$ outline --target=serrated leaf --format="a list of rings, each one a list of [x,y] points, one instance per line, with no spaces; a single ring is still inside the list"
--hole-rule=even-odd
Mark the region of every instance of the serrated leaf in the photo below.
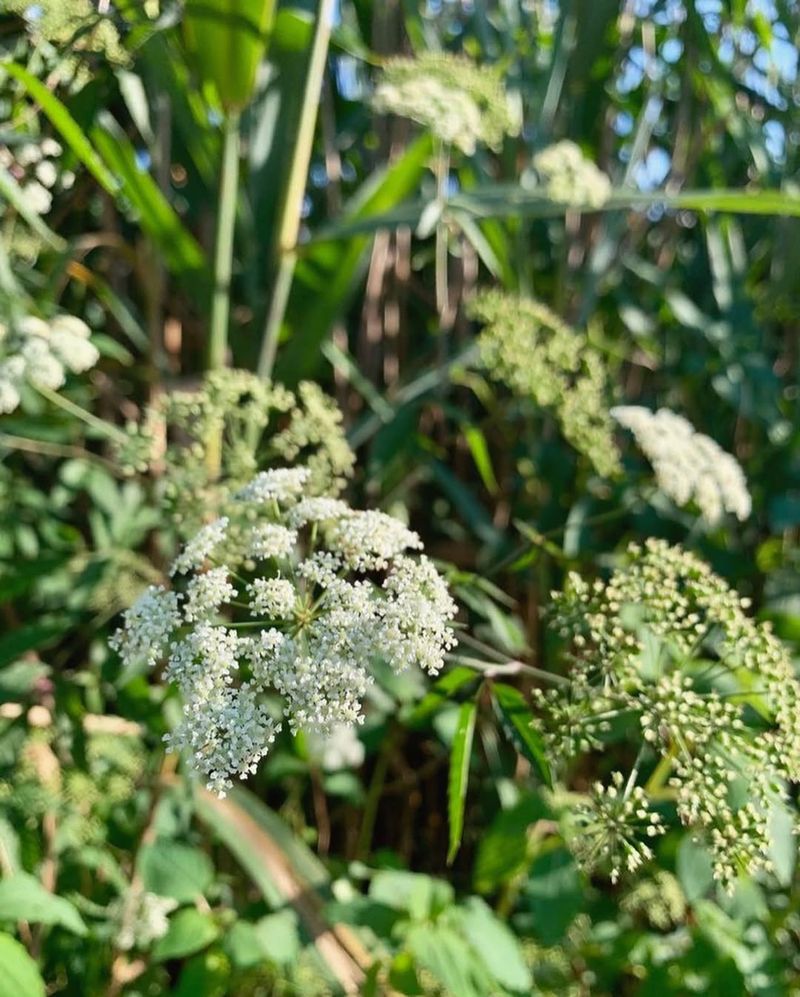
[[[502,683],[495,683],[492,687],[493,699],[498,712],[508,731],[518,748],[532,764],[541,778],[548,787],[552,787],[552,776],[543,741],[534,727],[534,718],[524,696],[512,686]]]
[[[468,783],[471,752],[477,712],[476,702],[468,701],[461,706],[450,758],[448,790],[449,847],[447,859],[448,865],[452,863],[459,849],[462,837],[464,813]]]

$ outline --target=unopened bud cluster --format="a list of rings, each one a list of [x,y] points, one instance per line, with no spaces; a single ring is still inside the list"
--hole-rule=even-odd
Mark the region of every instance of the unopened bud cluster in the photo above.
[[[482,363],[493,378],[505,384],[517,396],[529,399],[538,406],[553,411],[567,440],[593,463],[598,472],[604,475],[616,475],[620,467],[609,411],[607,365],[598,350],[589,343],[586,334],[571,328],[544,305],[537,301],[490,290],[481,293],[470,302],[470,314],[485,326],[478,339]]]
[[[301,463],[307,470],[306,490],[313,494],[338,494],[350,476],[355,459],[344,433],[341,413],[335,403],[313,382],[301,382],[296,392],[266,381],[247,371],[223,369],[208,373],[196,389],[163,393],[148,407],[140,422],[126,426],[127,439],[118,449],[118,458],[129,473],[153,473],[163,503],[172,515],[183,538],[195,533],[208,513],[224,514],[233,491],[253,477],[264,463]]]
[[[745,613],[748,604],[700,559],[661,540],[650,540],[642,547],[630,545],[626,561],[604,582],[588,583],[572,574],[563,592],[554,594],[552,626],[566,642],[569,687],[536,692],[539,716],[552,756],[562,762],[594,752],[613,753],[616,743],[638,745],[642,765],[654,766],[662,758],[667,768],[664,782],[682,823],[705,841],[713,856],[715,877],[730,889],[740,873],[770,867],[769,814],[786,803],[786,783],[800,781],[800,687],[786,649],[765,624],[759,624]],[[638,860],[622,840],[622,811],[609,818],[608,795],[595,795],[589,806],[595,838],[606,820],[605,854],[628,852],[629,859],[611,865],[618,872]],[[588,856],[586,842],[577,844],[581,855]]]

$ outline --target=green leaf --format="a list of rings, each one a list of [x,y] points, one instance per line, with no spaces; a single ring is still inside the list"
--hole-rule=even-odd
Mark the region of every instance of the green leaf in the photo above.
[[[499,488],[492,464],[488,445],[485,436],[480,428],[476,426],[463,426],[464,436],[484,485],[490,494],[495,494]]]
[[[8,934],[0,933],[0,997],[45,997],[45,985],[37,966],[22,944]]]
[[[300,952],[301,944],[297,914],[294,910],[287,908],[261,918],[255,926],[255,934],[261,947],[263,955],[278,965],[285,966],[292,965],[296,960]]]
[[[434,917],[454,902],[454,890],[450,883],[424,874],[401,870],[389,869],[379,871],[374,875],[370,884],[369,895],[370,899],[393,909],[405,911],[413,920],[424,920]]]
[[[458,912],[464,934],[497,982],[512,990],[530,993],[532,985],[532,978],[523,956],[518,940],[508,926],[501,921],[484,900],[477,897],[469,897]]]
[[[62,102],[37,78],[22,66],[13,62],[4,62],[1,67],[23,85],[29,94],[41,108],[67,145],[105,190],[114,195],[118,192],[119,183],[103,162],[80,126],[75,120]]]
[[[18,872],[13,875],[0,881],[0,922],[13,922],[23,920],[35,923],[60,926],[79,936],[86,936],[87,928],[75,906],[66,899],[50,893],[39,881],[36,877],[24,872]]]
[[[544,218],[561,217],[569,210],[582,210],[586,212],[611,212],[647,208],[656,204],[675,210],[684,209],[707,212],[788,217],[800,217],[800,196],[776,190],[751,191],[731,189],[687,191],[672,195],[659,190],[646,193],[617,188],[602,207],[587,206],[583,208],[552,201],[542,194],[516,184],[495,184],[456,194],[445,202],[445,209],[456,213],[463,225],[463,219],[514,218]],[[383,214],[370,217],[350,217],[339,220],[334,226],[321,230],[316,239],[346,238],[400,225],[416,228],[429,202],[420,200],[393,207]]]
[[[168,932],[157,942],[152,951],[152,960],[163,961],[193,955],[207,946],[219,936],[219,928],[211,915],[199,911],[191,906],[176,912],[170,919]]]
[[[264,54],[275,12],[276,0],[187,0],[184,9],[183,26],[187,47],[191,53],[196,67],[204,84],[212,85],[223,108],[227,111],[237,111],[243,109],[251,99],[258,66]]]
[[[497,814],[486,832],[481,835],[474,868],[474,884],[477,891],[483,893],[492,893],[525,870],[530,861],[528,831],[537,820],[551,816],[539,798],[531,795],[523,798],[514,806]]]
[[[214,877],[214,868],[208,856],[200,850],[170,839],[158,839],[139,850],[138,869],[146,890],[185,903],[193,901],[209,887]]]
[[[62,620],[58,622],[45,622],[21,627],[0,638],[0,666],[7,664],[27,651],[44,648],[54,643],[57,638],[63,635],[66,625]]]
[[[369,245],[369,239],[363,236],[349,239],[345,247],[333,241],[323,243],[322,238],[313,246],[304,251],[297,265],[289,306],[289,327],[295,331],[280,357],[275,379],[291,385],[314,374],[321,358],[320,347],[334,322],[344,311],[355,291]],[[401,156],[389,166],[374,173],[345,208],[343,217],[349,221],[366,220],[390,209],[417,187],[431,153],[431,138],[424,134],[408,146]],[[331,228],[329,237],[334,240],[339,238]]]
[[[713,884],[713,866],[711,857],[708,851],[701,842],[693,840],[690,834],[686,834],[682,839],[676,855],[676,873],[689,903],[694,903],[706,894]]]
[[[543,741],[533,725],[534,719],[530,709],[523,695],[512,686],[502,683],[494,683],[492,687],[493,700],[500,716],[518,748],[532,764],[545,784],[552,788],[552,776]]]
[[[480,677],[476,671],[464,666],[457,666],[447,671],[444,676],[438,679],[430,690],[415,708],[409,717],[407,722],[410,727],[415,728],[421,726],[429,720],[432,715],[448,702],[453,695],[470,683],[476,683]]]
[[[454,740],[451,753],[448,786],[449,846],[447,860],[449,865],[453,862],[461,843],[466,796],[468,784],[470,759],[477,712],[477,704],[469,700],[461,706]]]
[[[150,174],[140,169],[137,165],[134,147],[113,117],[108,112],[101,112],[91,134],[96,147],[121,184],[121,191],[133,207],[140,225],[162,252],[168,267],[175,273],[201,270],[205,264],[204,254],[194,237],[188,232]]]

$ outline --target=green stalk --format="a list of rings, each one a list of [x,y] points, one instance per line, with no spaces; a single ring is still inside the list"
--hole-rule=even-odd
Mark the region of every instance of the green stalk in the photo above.
[[[213,291],[208,347],[207,366],[210,371],[225,366],[227,348],[230,305],[230,291],[239,171],[239,112],[230,112],[225,116],[221,182],[219,194],[214,254]]]
[[[263,333],[257,371],[260,377],[267,380],[271,376],[292,282],[296,260],[302,204],[312,150],[334,9],[334,0],[320,0],[303,98],[303,107],[289,175],[281,209],[275,258],[273,262],[275,277]]]
[[[33,383],[33,387],[46,399],[82,421],[106,438],[116,440],[124,443],[128,438],[124,431],[104,420],[93,415],[85,409],[69,400],[58,392],[39,384]]]

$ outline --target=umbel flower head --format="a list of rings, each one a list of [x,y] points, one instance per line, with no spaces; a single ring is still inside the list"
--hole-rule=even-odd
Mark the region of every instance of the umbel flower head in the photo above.
[[[745,613],[748,604],[695,555],[652,538],[642,547],[630,545],[625,562],[604,582],[587,583],[571,574],[564,591],[553,595],[552,624],[566,643],[569,686],[536,694],[546,738],[554,760],[560,763],[594,752],[612,753],[614,743],[633,741],[639,748],[634,776],[646,765],[662,760],[679,820],[707,843],[713,857],[715,877],[730,889],[740,873],[769,867],[769,821],[774,810],[787,805],[786,782],[800,782],[800,687],[786,649],[766,625],[757,623]],[[612,826],[608,792],[597,790],[591,808],[595,838],[605,821],[607,841],[622,841],[622,814],[617,812]],[[594,868],[593,856],[611,858],[612,849],[587,851],[579,842],[578,855]],[[611,861],[612,874],[631,868],[630,861]],[[643,822],[646,799],[640,793],[635,817]],[[629,798],[637,779],[628,779]]]
[[[351,472],[355,459],[344,433],[341,414],[334,401],[312,382],[301,382],[296,393],[265,381],[249,371],[224,369],[208,373],[197,389],[164,393],[148,407],[141,421],[127,426],[127,442],[119,449],[118,458],[129,473],[152,471],[164,503],[173,516],[183,537],[193,536],[209,513],[224,515],[233,493],[254,476],[260,466],[276,462],[301,463],[308,469],[307,491],[313,494],[339,494]],[[214,447],[218,452],[219,462],[212,460]]]
[[[453,145],[470,156],[480,143],[496,150],[501,147],[504,136],[518,134],[520,123],[512,108],[500,74],[495,68],[477,65],[465,57],[446,53],[426,52],[414,58],[394,58],[385,63],[373,99],[373,106],[380,113],[392,113],[418,122],[446,145]]]
[[[235,776],[243,779],[255,771],[285,720],[290,728],[328,738],[342,726],[361,722],[363,697],[372,681],[371,664],[380,659],[398,671],[415,664],[436,675],[455,639],[449,624],[457,609],[433,564],[421,554],[419,537],[386,513],[354,511],[339,499],[304,497],[310,472],[302,468],[276,468],[258,475],[235,495],[228,515],[205,525],[184,547],[172,565],[173,589],[151,586],[125,614],[124,624],[110,642],[127,664],[166,662],[165,676],[179,685],[184,701],[183,720],[167,739],[173,749],[185,749],[190,765],[204,777],[209,788],[223,795]],[[282,701],[282,718],[271,715],[264,701],[267,693],[277,693]]]
[[[94,366],[99,358],[99,352],[91,342],[89,328],[81,319],[67,315],[60,315],[46,321],[35,316],[26,316],[7,327],[0,324],[0,413],[10,413],[19,406],[21,388],[26,381],[54,390],[61,388],[65,383],[67,370],[77,373],[82,373]]]
[[[538,185],[542,186],[548,198],[554,201],[572,206],[593,209],[602,207],[608,200],[612,192],[611,183],[607,175],[590,160],[585,157],[577,144],[564,140],[547,147],[533,157],[532,164],[538,178]]]
[[[609,392],[605,364],[599,351],[589,343],[587,335],[571,328],[540,302],[490,289],[471,299],[470,314],[484,325],[478,341],[483,365],[493,378],[505,384],[518,397],[531,399],[537,406],[553,410],[567,440],[591,461],[599,473],[609,476],[618,473],[620,467],[607,398]]]
[[[620,406],[612,409],[611,414],[618,423],[632,432],[638,445],[653,466],[659,488],[680,507],[694,501],[700,510],[702,518],[712,526],[720,522],[726,513],[731,513],[742,521],[750,517],[751,501],[745,476],[738,462],[709,437],[696,431],[688,420],[664,408],[654,412],[640,406]]]

